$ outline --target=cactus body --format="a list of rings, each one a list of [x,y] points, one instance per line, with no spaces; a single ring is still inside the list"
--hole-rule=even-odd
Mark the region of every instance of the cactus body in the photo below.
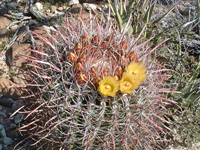
[[[34,94],[28,99],[28,103],[24,110],[26,117],[21,125],[20,131],[25,135],[29,137],[29,142],[38,148],[45,149],[62,149],[66,150],[71,149],[89,150],[100,149],[112,150],[137,149],[152,149],[155,139],[159,138],[160,133],[164,133],[167,131],[164,125],[167,112],[164,106],[169,101],[161,96],[165,91],[163,82],[166,76],[162,75],[163,68],[155,60],[151,55],[147,42],[140,42],[143,40],[137,40],[133,37],[121,32],[109,22],[105,26],[95,18],[91,18],[88,22],[84,23],[80,18],[68,17],[65,22],[58,31],[53,33],[51,41],[46,41],[47,47],[37,48],[43,53],[33,53],[32,57],[27,59],[31,65],[28,71],[30,77],[28,82],[37,85],[28,89]]]

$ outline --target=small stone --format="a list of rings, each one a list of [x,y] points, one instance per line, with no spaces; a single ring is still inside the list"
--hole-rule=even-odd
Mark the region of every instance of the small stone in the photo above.
[[[23,114],[17,114],[14,118],[14,120],[15,124],[19,124],[22,120],[23,118]]]
[[[43,10],[43,5],[41,3],[37,2],[36,4],[35,2],[35,5],[38,11],[39,9],[39,11]]]
[[[15,101],[11,98],[6,98],[0,97],[0,105],[4,105],[3,106],[11,108],[14,102]]]
[[[0,150],[2,150],[3,146],[4,145],[0,144]]]
[[[97,6],[93,4],[85,3],[84,2],[83,6],[88,9],[88,7],[94,10],[98,9],[97,8]]]
[[[79,4],[79,0],[70,0],[69,5],[72,5]]]
[[[5,129],[3,125],[0,125],[0,142],[1,140],[4,144],[9,145],[13,143],[13,140],[10,138],[6,136],[6,134]]]
[[[54,13],[57,15],[59,13],[56,9]]]
[[[14,112],[15,111],[24,105],[23,100],[18,100],[14,101],[14,102],[12,106],[12,111]]]
[[[60,7],[56,10],[63,11],[63,7]]]
[[[0,14],[4,14],[8,12],[6,11],[8,11],[4,5],[0,5]]]
[[[10,127],[12,129],[17,127],[17,125],[13,123],[12,123],[11,122]]]
[[[56,10],[55,13],[55,15],[62,16],[64,15],[64,12],[60,12]]]
[[[55,5],[51,5],[51,12],[54,13],[56,11],[57,7]]]
[[[23,77],[21,76],[23,75],[18,75],[20,76],[16,76],[12,77],[12,81],[15,83],[20,84],[25,84],[25,81]]]
[[[6,118],[7,117],[5,109],[4,111],[0,111],[0,116],[2,116]]]
[[[6,27],[12,22],[10,20],[5,17],[1,16],[0,17],[0,21],[1,19],[0,24],[0,32],[2,32],[5,28],[6,30]]]
[[[14,2],[10,2],[12,3],[8,3],[8,9],[11,10],[16,10],[18,6],[19,7],[20,6],[16,3]]]
[[[3,139],[3,143],[7,145],[11,145],[13,142],[13,140],[11,139],[12,138],[6,137]]]
[[[16,31],[17,30],[19,26],[16,24],[10,27],[11,31]]]
[[[4,126],[0,124],[0,141],[4,141],[3,140],[6,136],[6,134]]]
[[[46,12],[48,14],[52,11],[49,9],[47,9]],[[47,16],[48,16],[48,15],[47,14]]]
[[[26,0],[17,0],[17,3],[26,3]]]

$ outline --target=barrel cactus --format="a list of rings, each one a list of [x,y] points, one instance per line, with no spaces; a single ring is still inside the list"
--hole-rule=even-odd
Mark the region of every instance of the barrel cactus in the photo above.
[[[158,48],[150,49],[149,42],[144,40],[141,35],[136,38],[128,33],[128,25],[122,33],[116,24],[110,21],[104,24],[94,16],[86,21],[80,18],[76,18],[71,15],[67,17],[59,29],[51,34],[51,39],[48,40],[38,35],[44,42],[47,46],[32,49],[32,56],[27,57],[27,88],[29,95],[26,100],[26,104],[22,112],[25,117],[19,129],[23,135],[27,137],[26,144],[41,149],[74,149],[78,150],[109,149],[115,150],[124,149],[153,149],[156,139],[160,139],[160,135],[169,131],[166,127],[167,122],[165,118],[169,115],[165,107],[166,103],[173,103],[173,101],[169,100],[164,97],[164,93],[171,92],[165,88],[164,80],[168,79],[168,76],[163,73],[167,70],[155,60],[151,53]]]

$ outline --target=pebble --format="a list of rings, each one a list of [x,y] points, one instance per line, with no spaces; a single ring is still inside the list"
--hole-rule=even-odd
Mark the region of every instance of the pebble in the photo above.
[[[2,110],[4,111],[0,111],[0,116],[2,116],[6,118],[7,117],[6,112],[6,110]]]
[[[35,2],[35,5],[38,11],[39,9],[39,11],[43,10],[43,5],[41,3],[37,2],[36,4]]]
[[[47,9],[46,12],[47,13],[49,14],[51,11],[50,9]]]
[[[56,11],[57,7],[53,5],[51,5],[51,12],[54,13]]]
[[[26,0],[18,0],[17,3],[26,3]]]
[[[16,128],[18,126],[16,124],[12,123],[8,126],[10,126],[10,129]]]
[[[3,125],[0,124],[0,136],[1,134],[0,142],[5,136],[6,138],[6,133]]]
[[[14,118],[14,120],[15,124],[19,124],[22,120],[23,118],[23,114],[17,114]]]
[[[12,106],[12,110],[13,112],[20,108],[20,107],[24,105],[23,100],[18,100],[14,101],[14,102]]]
[[[3,143],[7,145],[11,145],[13,142],[13,140],[11,138],[7,137],[5,137],[3,141]]]
[[[59,11],[63,11],[63,7],[59,7],[58,9]]]
[[[0,141],[4,142],[3,143],[7,145],[11,145],[13,142],[14,141],[10,138],[6,136],[6,134],[5,129],[3,125],[0,125],[0,134],[1,136]]]
[[[94,10],[98,9],[97,8],[97,6],[93,4],[83,3],[83,6],[88,9],[88,7]]]
[[[0,105],[4,105],[3,106],[11,108],[14,102],[15,101],[11,98],[6,98],[0,97]]]
[[[8,3],[8,9],[11,10],[16,10],[18,6],[19,7],[20,6],[16,3],[14,2],[10,2],[12,3]]]
[[[18,29],[19,25],[16,24],[10,27],[11,31],[16,31]]]
[[[70,0],[69,5],[72,5],[79,4],[79,0]]]
[[[25,84],[25,81],[22,79],[24,79],[23,75],[19,75],[12,77],[12,81],[15,83],[20,84]]]
[[[1,4],[0,5],[0,14],[2,14],[6,12],[7,10],[5,6]]]

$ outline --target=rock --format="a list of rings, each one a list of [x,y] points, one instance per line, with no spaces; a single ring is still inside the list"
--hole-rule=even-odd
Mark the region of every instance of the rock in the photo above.
[[[1,32],[6,29],[6,27],[12,22],[10,20],[5,17],[1,16],[0,17],[0,21],[1,19],[0,24],[0,32]]]
[[[4,105],[3,106],[11,108],[14,102],[15,101],[11,98],[6,98],[0,97],[0,105]]]
[[[2,116],[6,118],[7,117],[6,112],[6,110],[2,110],[4,111],[0,111],[0,116]]]
[[[196,142],[198,143],[193,143],[192,146],[193,149],[196,150],[200,149],[200,142]]]
[[[18,126],[16,124],[12,123],[8,126],[10,126],[10,129],[14,129]]]
[[[86,9],[90,8],[94,10],[96,10],[97,9],[97,5],[93,4],[85,3],[83,3],[83,5]]]
[[[37,2],[36,4],[35,2],[35,5],[38,11],[44,10],[43,9],[43,5],[41,3]]]
[[[4,59],[6,58],[4,57],[3,60],[0,60],[0,78],[6,78],[8,76],[9,68],[6,63]],[[5,54],[3,55],[5,56]]]
[[[30,51],[26,50],[30,47],[30,44],[26,43],[27,44],[23,43],[23,44],[14,43],[6,52],[6,62],[8,66],[12,67],[12,69],[16,68],[17,66],[17,68],[22,66],[22,63],[26,62],[25,61],[25,57],[21,56],[21,54],[24,55],[30,55]]]
[[[14,141],[10,138],[6,136],[6,134],[5,129],[3,125],[0,125],[0,137],[1,135],[0,140],[1,141],[5,144],[7,145],[11,145],[13,142]]]
[[[4,145],[0,144],[0,150],[2,150],[3,146]]]
[[[63,11],[64,8],[62,7],[60,7],[56,10]]]
[[[18,100],[14,101],[14,102],[12,106],[12,111],[14,112],[15,111],[24,105],[24,104],[23,100]]]
[[[19,124],[23,119],[23,114],[17,114],[14,118],[14,120],[15,124]]]
[[[162,27],[162,28],[166,29],[169,28],[169,24],[165,21],[161,21],[161,23],[160,23]]]
[[[59,12],[57,10],[56,9],[54,13],[55,13],[56,16]]]
[[[70,0],[69,3],[69,5],[72,5],[79,4],[79,0]]]
[[[74,5],[70,8],[72,9],[69,9],[69,12],[73,13],[71,14],[78,13],[79,13],[80,9],[82,9],[82,5],[80,4],[76,4],[78,5]]]
[[[20,88],[14,87],[12,87],[17,85],[8,79],[3,78],[1,79],[0,80],[0,92],[3,96],[4,94],[4,97],[8,97],[14,99],[18,99],[21,95],[22,97],[23,92]],[[9,106],[11,105],[11,101],[10,100]]]
[[[19,8],[19,4],[18,4],[14,2],[10,2],[12,3],[8,3],[8,9],[11,10],[16,10],[17,8],[18,6]]]
[[[13,142],[13,140],[11,138],[7,137],[5,137],[3,141],[3,143],[7,145],[11,145]]]
[[[64,12],[60,12],[56,10],[54,15],[52,16],[56,15],[57,16],[63,16],[64,14]]]
[[[57,8],[55,5],[51,5],[51,12],[54,13],[57,9]]]
[[[8,11],[4,5],[0,4],[0,15],[2,15],[8,12]]]
[[[185,3],[181,3],[177,5],[177,7],[182,15],[187,16],[189,14],[191,10],[195,10],[196,8],[193,6],[192,6],[190,2],[183,2]]]
[[[0,124],[0,141],[2,141],[5,136],[6,138],[6,134],[4,126]]]
[[[47,15],[51,13],[51,10],[49,9],[47,9],[46,12],[47,13],[46,16],[50,16],[52,15]]]
[[[20,26],[16,24],[10,27],[11,31],[16,31],[19,27]]]
[[[18,74],[14,76],[13,75],[12,80],[13,82],[19,84],[25,84],[25,78],[22,74]]]
[[[17,0],[17,3],[26,3],[26,0]]]

